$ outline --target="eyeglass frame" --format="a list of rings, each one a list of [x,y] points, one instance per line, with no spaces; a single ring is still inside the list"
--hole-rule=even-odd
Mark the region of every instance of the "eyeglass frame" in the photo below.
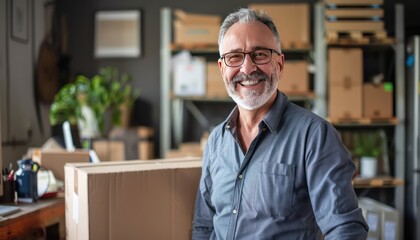
[[[252,62],[257,65],[261,65],[269,63],[272,59],[273,52],[277,54],[279,57],[281,54],[281,53],[274,49],[268,48],[260,48],[247,52],[236,52],[236,51],[225,53],[220,56],[220,59],[224,62],[226,66],[231,67],[238,67],[242,65],[245,61],[246,55],[249,55]],[[250,54],[260,50],[270,50],[270,57],[268,61],[263,63],[258,63],[254,62],[254,60]],[[226,55],[232,53],[243,54],[243,59],[241,63],[242,64],[232,66],[226,63]]]

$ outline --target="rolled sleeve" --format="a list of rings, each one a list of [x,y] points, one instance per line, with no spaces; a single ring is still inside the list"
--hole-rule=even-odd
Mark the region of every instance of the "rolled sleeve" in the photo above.
[[[328,123],[321,122],[314,126],[312,136],[308,138],[308,151],[306,164],[307,170],[307,183],[312,205],[318,224],[326,239],[335,239],[339,236],[340,239],[366,239],[368,227],[364,219],[360,208],[358,208],[358,202],[351,182],[355,169],[352,159],[343,145],[335,129]]]

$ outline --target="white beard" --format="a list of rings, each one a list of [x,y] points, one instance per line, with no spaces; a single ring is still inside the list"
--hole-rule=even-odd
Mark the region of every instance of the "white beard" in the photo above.
[[[265,86],[263,92],[261,92],[254,90],[246,90],[242,98],[235,89],[235,85],[240,83],[235,83],[231,81],[225,79],[224,83],[228,93],[231,98],[242,108],[249,110],[254,110],[259,108],[264,105],[277,90],[278,80],[278,74],[273,74],[271,78],[265,76],[264,84]],[[253,74],[249,75],[252,76]]]

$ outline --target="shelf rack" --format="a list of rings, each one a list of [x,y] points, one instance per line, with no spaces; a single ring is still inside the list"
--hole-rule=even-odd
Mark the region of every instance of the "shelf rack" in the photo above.
[[[405,179],[405,96],[405,72],[404,55],[405,51],[404,28],[404,6],[401,4],[395,4],[395,38],[385,43],[375,43],[371,46],[393,45],[395,57],[395,113],[395,120],[388,124],[383,124],[387,126],[390,125],[394,126],[395,150],[395,164],[394,166],[395,170],[394,183],[399,183],[387,185],[382,180],[383,186],[395,187],[395,191],[394,195],[395,201],[395,206],[399,211],[400,229],[403,229],[404,223],[403,212],[404,214],[404,191],[403,182],[399,179]],[[329,44],[325,37],[325,20],[324,16],[325,6],[321,1],[315,4],[314,12],[315,11],[314,17],[315,29],[314,37],[315,55],[315,64],[316,68],[315,77],[315,93],[316,97],[315,102],[318,114],[325,118],[328,116],[327,101],[327,51]],[[355,187],[376,187],[372,182],[366,183],[362,183],[356,180]],[[329,43],[335,46],[339,45],[344,47],[349,46],[349,43],[339,44],[341,43]],[[349,125],[364,125],[359,123],[353,124],[347,123]],[[361,44],[358,46],[363,46],[366,44]],[[351,45],[355,45],[353,42]],[[340,123],[345,125],[346,123]],[[402,239],[402,235],[399,237]]]

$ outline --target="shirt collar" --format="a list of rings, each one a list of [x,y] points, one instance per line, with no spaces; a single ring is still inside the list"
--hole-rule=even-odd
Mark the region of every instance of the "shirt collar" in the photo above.
[[[279,129],[281,120],[288,100],[287,96],[282,93],[279,90],[276,99],[268,113],[264,117],[262,121],[268,128],[271,132],[275,132]],[[223,124],[223,129],[230,131],[233,129],[236,129],[236,124],[239,112],[238,108],[236,105],[235,107],[231,112],[226,119]],[[261,128],[261,123],[260,126]]]

